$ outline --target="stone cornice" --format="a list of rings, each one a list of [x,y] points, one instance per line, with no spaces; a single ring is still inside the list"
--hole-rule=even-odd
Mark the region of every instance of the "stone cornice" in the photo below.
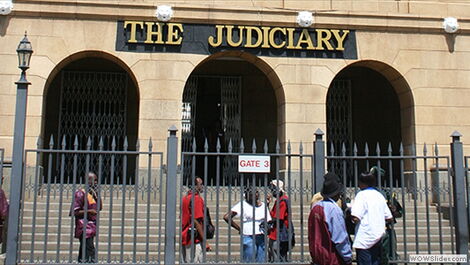
[[[58,1],[38,0],[14,0],[15,8],[11,16],[46,18],[55,18],[116,21],[114,20],[140,20],[147,21],[156,19],[154,15],[157,6],[146,2],[90,1],[62,0]],[[343,28],[373,31],[429,33],[444,33],[442,26],[443,17],[406,14],[396,14],[386,13],[382,14],[374,13],[346,11],[316,11],[314,15],[314,21],[313,28]],[[174,14],[172,22],[188,23],[215,24],[260,25],[296,27],[295,19],[298,11],[288,9],[270,8],[254,8],[212,7],[183,4],[173,5]],[[460,29],[457,34],[470,34],[470,18],[459,18]]]

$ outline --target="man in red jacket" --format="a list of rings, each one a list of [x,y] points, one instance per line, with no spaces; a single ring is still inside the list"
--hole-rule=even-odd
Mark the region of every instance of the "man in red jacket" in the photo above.
[[[336,203],[345,187],[339,181],[338,176],[332,173],[329,173],[324,176],[324,182],[321,193],[323,200],[316,203],[311,210],[308,221],[308,236],[310,253],[314,264],[321,265],[328,265],[351,264],[352,260],[352,249],[346,229],[343,213],[341,209]]]

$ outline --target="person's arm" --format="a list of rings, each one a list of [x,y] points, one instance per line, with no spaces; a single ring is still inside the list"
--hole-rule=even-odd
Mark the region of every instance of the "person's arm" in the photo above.
[[[202,223],[202,220],[194,219],[194,225],[199,236],[199,239],[202,240],[203,240],[204,231]]]
[[[353,204],[351,208],[351,218],[352,222],[356,224],[360,222],[360,221],[363,217],[366,211],[365,202],[364,203],[361,194],[361,192],[359,192],[356,196],[356,197]]]
[[[339,207],[337,208],[331,209],[330,214],[327,221],[328,225],[328,229],[331,235],[331,239],[334,244],[337,251],[340,255],[346,264],[350,264],[352,261],[352,250],[346,228],[343,214]]]
[[[237,213],[233,211],[230,211],[226,213],[223,218],[228,223],[240,233],[240,227],[234,220],[234,219],[237,215]]]
[[[77,218],[83,218],[85,213],[84,207],[85,199],[85,195],[83,191],[78,190],[75,194],[75,198],[74,205],[73,210],[74,208],[74,216]],[[87,209],[87,215],[90,216],[98,214],[96,213],[98,212],[94,209]]]
[[[83,218],[84,216],[85,211],[83,210],[79,210],[75,211],[75,217],[78,218]],[[94,209],[89,209],[88,208],[87,213],[88,216],[97,215],[97,211]]]

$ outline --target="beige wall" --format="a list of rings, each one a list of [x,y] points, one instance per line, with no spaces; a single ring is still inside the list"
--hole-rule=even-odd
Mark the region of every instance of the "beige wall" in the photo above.
[[[293,150],[297,150],[299,142],[303,140],[305,152],[312,152],[311,143],[315,130],[319,128],[326,132],[325,119],[326,115],[325,104],[328,88],[335,75],[345,67],[358,61],[376,61],[382,63],[369,65],[387,77],[392,84],[398,83],[397,89],[402,88],[403,78],[410,87],[414,104],[414,119],[409,121],[417,143],[436,143],[447,147],[452,131],[457,130],[464,135],[463,142],[470,134],[470,26],[470,20],[463,14],[470,14],[469,5],[464,2],[453,4],[449,0],[432,4],[427,1],[329,1],[285,1],[286,10],[280,8],[282,1],[269,1],[275,9],[258,8],[267,5],[268,1],[237,1],[238,5],[255,3],[255,7],[239,10],[235,7],[222,9],[219,1],[207,1],[214,9],[207,9],[204,5],[194,6],[196,1],[172,1],[175,11],[175,21],[183,22],[281,25],[294,26],[297,6],[310,7],[305,3],[314,3],[321,6],[331,4],[353,11],[320,12],[316,14],[317,24],[312,27],[355,29],[359,60],[261,57],[256,63],[273,80],[278,79],[283,98],[279,103],[280,136],[283,141],[290,139],[293,145]],[[29,90],[26,141],[27,148],[33,148],[42,130],[44,90],[57,66],[71,55],[86,51],[99,51],[128,67],[135,78],[140,91],[139,136],[142,140],[153,138],[157,150],[164,151],[168,127],[174,123],[180,129],[181,105],[183,89],[187,79],[196,66],[208,57],[203,55],[115,52],[116,21],[129,18],[145,20],[152,19],[155,7],[145,2],[97,4],[59,1],[52,4],[25,1],[15,5],[15,11],[8,16],[0,16],[0,147],[6,148],[6,157],[11,156],[15,99],[16,92],[14,83],[19,76],[15,49],[26,29],[34,51],[27,79],[32,83]],[[454,41],[440,29],[442,17],[449,15],[459,17],[461,28]],[[403,3],[409,11],[403,12]],[[377,14],[361,11],[379,11]],[[406,89],[397,93],[407,94]]]

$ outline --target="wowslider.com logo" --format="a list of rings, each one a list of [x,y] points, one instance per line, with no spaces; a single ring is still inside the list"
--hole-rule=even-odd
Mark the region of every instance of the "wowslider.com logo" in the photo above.
[[[463,254],[458,254],[460,255],[454,254],[430,255],[431,254],[429,254],[412,254],[414,255],[409,255],[409,262],[418,263],[467,263],[467,255]]]

